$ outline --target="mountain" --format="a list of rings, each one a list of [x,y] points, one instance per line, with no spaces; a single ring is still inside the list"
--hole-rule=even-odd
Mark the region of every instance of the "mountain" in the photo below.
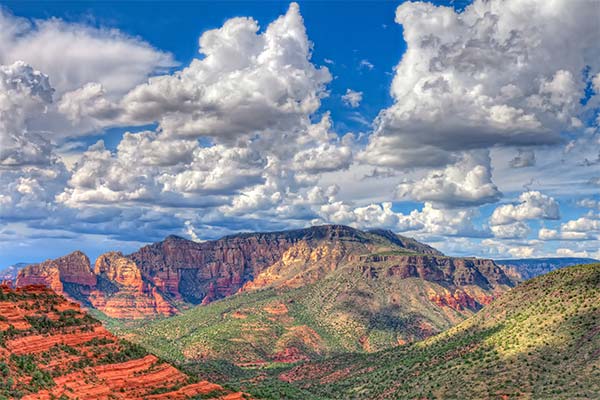
[[[18,264],[11,265],[2,269],[0,269],[0,281],[13,283],[16,279],[18,272],[29,264],[30,263],[16,263]]]
[[[597,399],[600,389],[600,263],[563,268],[525,282],[504,294],[481,311],[460,324],[438,335],[421,342],[373,354],[343,355],[321,362],[305,363],[279,374],[276,380],[263,379],[241,383],[256,393],[269,393],[269,389],[288,383],[294,388],[286,398],[317,399],[418,399],[507,399],[511,398],[536,399]]]
[[[257,280],[272,279],[266,275],[259,276],[269,268],[285,268],[290,275],[292,267],[298,275],[293,277],[300,281],[317,279],[326,269],[330,269],[354,256],[371,253],[375,248],[386,249],[401,249],[406,252],[442,255],[437,250],[411,239],[400,236],[388,231],[380,230],[365,232],[341,225],[327,225],[301,229],[277,232],[259,233],[246,233],[228,236],[218,240],[198,243],[175,236],[170,236],[161,242],[146,246],[129,256],[140,268],[145,277],[164,292],[193,304],[206,303],[234,294],[246,284]],[[334,248],[335,252],[328,252]]]
[[[289,285],[296,285],[315,280],[336,266],[362,254],[372,253],[373,249],[390,250],[401,250],[407,253],[441,255],[437,250],[411,239],[383,230],[364,232],[343,226],[328,225],[297,230],[263,233],[247,233],[229,236],[213,241],[198,243],[175,236],[169,236],[164,241],[149,245],[130,255],[112,252],[101,255],[92,266],[87,256],[78,251],[63,257],[28,266],[21,270],[16,280],[16,285],[44,284],[61,294],[80,302],[85,306],[98,309],[111,318],[134,319],[173,315],[190,305],[203,304],[232,295],[241,290],[255,289],[269,284],[271,280],[289,278]],[[270,268],[280,273],[277,277],[262,273]]]
[[[541,258],[495,260],[505,271],[505,272],[516,281],[524,281],[552,271],[556,269],[575,265],[595,263],[599,260],[588,258]]]
[[[348,227],[330,226],[277,234],[279,244],[289,234],[295,243],[279,256],[271,259],[244,284],[243,273],[235,281],[238,294],[191,309],[178,316],[163,320],[137,324],[135,328],[121,331],[166,359],[178,362],[227,360],[241,366],[296,362],[344,352],[371,352],[422,339],[445,330],[469,317],[514,284],[492,260],[448,257],[429,247],[388,232],[378,231],[363,232]],[[216,298],[227,286],[198,280],[199,292]],[[255,235],[244,235],[227,239],[240,244],[257,239]],[[221,270],[218,263],[213,263],[215,274]],[[180,293],[189,296],[180,283]],[[166,247],[164,242],[152,248]]]
[[[78,304],[71,302],[44,286],[27,286],[14,290],[6,286],[0,286],[0,380],[0,398],[49,399],[187,399],[191,397],[234,400],[240,400],[244,398],[242,393],[233,393],[216,384],[195,379],[130,342],[118,339],[101,326],[99,322],[83,312]]]

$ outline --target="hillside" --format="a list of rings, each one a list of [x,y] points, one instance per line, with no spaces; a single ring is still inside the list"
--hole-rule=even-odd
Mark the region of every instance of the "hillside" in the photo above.
[[[577,265],[595,263],[599,261],[597,260],[589,258],[556,257],[558,258],[541,258],[519,259],[495,260],[495,262],[504,268],[505,272],[515,280],[518,281],[524,281],[560,268]]]
[[[226,392],[221,386],[205,381],[199,381],[187,375],[136,345],[118,339],[102,327],[100,323],[81,310],[79,305],[71,302],[42,286],[30,286],[13,290],[6,286],[0,286],[0,374],[2,378],[0,385],[0,398],[47,399],[186,399],[193,397],[234,400],[243,398],[241,393]]]
[[[297,397],[290,395],[286,398],[358,399],[436,398],[443,399],[487,398],[582,399],[596,398],[600,392],[600,264],[564,268],[523,283],[505,294],[471,318],[441,334],[421,342],[374,354],[360,355],[344,355],[322,362],[304,364],[280,374],[278,384],[268,381],[247,383],[256,392],[268,392],[268,388],[288,382],[294,385]]]
[[[311,264],[306,261],[314,258],[315,253],[326,254],[324,248],[318,247],[297,257],[295,252],[264,272],[253,283],[268,283],[256,290],[244,291],[237,295],[189,310],[182,315],[159,321],[139,324],[135,329],[120,330],[130,339],[143,344],[153,352],[176,362],[204,361],[224,359],[243,366],[296,362],[347,352],[371,352],[422,339],[440,332],[464,320],[511,286],[511,282],[497,265],[489,260],[465,259],[413,253],[403,250],[379,252],[350,258],[343,264],[326,269],[318,262]],[[308,283],[303,279],[314,274],[320,278]],[[338,251],[332,243],[328,255]],[[272,279],[260,280],[263,275]],[[327,260],[326,255],[318,260]]]

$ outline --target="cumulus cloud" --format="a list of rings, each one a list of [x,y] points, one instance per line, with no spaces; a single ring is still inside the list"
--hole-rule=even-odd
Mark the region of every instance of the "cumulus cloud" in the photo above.
[[[32,114],[44,113],[47,105],[52,102],[53,90],[49,83],[48,76],[41,73],[23,62],[17,62],[11,65],[0,66],[0,165],[15,167],[25,165],[49,163],[51,148],[50,139],[44,136],[44,132],[36,132],[31,130],[28,125],[28,120]]]
[[[521,221],[511,223],[496,225],[491,224],[490,228],[492,232],[496,238],[508,239],[523,238],[527,236],[530,232],[529,226],[525,223]]]
[[[589,215],[573,220],[568,221],[565,223],[561,224],[561,238],[574,240],[597,239],[600,233],[600,215],[596,215],[591,213]]]
[[[54,199],[55,195],[61,191],[68,177],[66,168],[53,151],[52,138],[45,132],[33,129],[30,125],[31,115],[42,115],[51,104],[54,91],[50,84],[48,76],[34,69],[26,63],[20,61],[9,65],[0,65],[0,221],[24,220],[33,220],[47,217],[57,209]]]
[[[32,21],[11,15],[0,8],[0,64],[10,64],[21,60],[52,77],[52,83],[59,93],[77,89],[83,85],[92,82],[100,83],[108,91],[116,94],[125,92],[145,80],[147,76],[175,66],[175,62],[170,54],[157,50],[143,40],[126,35],[115,29],[96,28],[81,24],[68,23],[56,18]]]
[[[498,201],[501,197],[501,193],[491,179],[490,157],[488,152],[470,152],[464,154],[460,160],[442,170],[435,170],[429,173],[422,179],[418,181],[401,183],[397,188],[396,193],[399,198],[407,198],[422,201],[428,201],[446,207],[456,207],[475,206]]]
[[[537,191],[528,191],[521,194],[518,199],[519,203],[515,204],[507,204],[497,207],[493,212],[489,221],[491,230],[496,238],[525,238],[530,232],[530,228],[525,221],[537,219],[555,220],[560,218],[559,206],[555,199]],[[549,235],[552,233],[544,231],[543,235]]]
[[[181,70],[163,73],[175,65],[171,55],[118,31],[69,23],[56,19],[32,22],[0,12],[0,66],[0,108],[0,224],[3,233],[13,221],[40,235],[100,234],[121,240],[156,240],[173,231],[198,241],[239,230],[263,230],[305,226],[309,223],[342,223],[362,228],[384,227],[428,241],[453,243],[457,252],[487,252],[514,256],[537,255],[546,241],[581,240],[592,247],[598,234],[597,217],[591,213],[553,229],[541,228],[537,240],[524,240],[531,232],[530,220],[560,218],[557,201],[535,190],[522,193],[517,203],[498,206],[484,227],[477,207],[498,201],[506,189],[497,176],[498,168],[522,168],[547,159],[545,150],[528,145],[555,142],[561,132],[574,130],[571,158],[583,147],[590,167],[598,153],[597,130],[587,126],[598,98],[580,104],[584,88],[591,83],[599,93],[597,40],[588,36],[590,10],[561,9],[563,2],[540,2],[533,13],[531,2],[476,1],[463,12],[420,3],[405,3],[398,9],[397,20],[404,25],[408,49],[397,68],[391,91],[395,104],[378,114],[374,132],[339,135],[327,110],[321,110],[322,97],[328,96],[329,70],[312,62],[312,48],[297,3],[265,28],[251,18],[231,18],[220,27],[203,33],[199,40],[200,56]],[[111,126],[129,127],[115,148],[100,141],[81,152],[86,146],[72,138]],[[352,109],[361,105],[363,93],[348,89],[341,99]],[[396,198],[424,203],[402,212],[389,200],[396,186]],[[572,36],[580,39],[572,47],[556,49],[556,41],[569,41]],[[499,161],[490,162],[489,146],[505,152]],[[510,174],[527,174],[531,169],[511,169]],[[372,69],[374,65],[363,59],[360,69]],[[582,207],[594,208],[597,204],[588,199]],[[60,157],[70,151],[66,168]],[[30,63],[12,63],[17,56]],[[576,136],[581,131],[587,135],[585,142]],[[581,72],[587,64],[589,77]],[[404,182],[393,181],[402,174]]]
[[[360,104],[362,100],[363,92],[353,90],[348,88],[345,93],[342,97],[342,100],[346,106],[353,108],[357,108]]]
[[[538,233],[538,236],[540,240],[554,240],[559,238],[559,233],[556,229],[541,228]]]
[[[488,254],[493,257],[500,258],[498,257],[517,258],[525,258],[538,257],[542,255],[542,243],[536,240],[514,241],[500,241],[493,239],[484,239],[481,243],[484,247],[488,249]]]
[[[270,24],[263,32],[259,32],[258,22],[251,18],[233,18],[226,21],[222,27],[203,33],[199,41],[202,58],[194,59],[189,66],[174,74],[154,77],[130,91],[118,104],[107,104],[97,96],[98,88],[92,93],[78,93],[71,97],[92,99],[84,110],[77,110],[70,115],[78,118],[85,116],[108,122],[116,119],[122,122],[141,124],[157,122],[165,135],[193,138],[207,136],[230,141],[241,136],[248,136],[270,132],[276,136],[304,128],[311,123],[307,117],[319,109],[321,97],[326,95],[324,87],[332,78],[326,67],[317,67],[311,63],[312,44],[308,39],[298,5],[292,2],[287,13]],[[69,110],[75,108],[68,103],[63,106]]]
[[[408,2],[398,6],[395,21],[402,25],[407,50],[397,67],[391,91],[396,103],[380,113],[375,122],[376,129],[361,157],[367,163],[396,167],[406,167],[418,165],[442,165],[453,160],[454,151],[496,145],[523,146],[557,142],[562,131],[579,129],[583,126],[580,118],[585,108],[579,101],[584,95],[587,82],[579,78],[584,70],[591,69],[593,76],[600,68],[600,49],[596,44],[598,2],[580,2],[576,8],[568,1],[543,2],[537,1],[489,1],[477,0],[460,13],[451,8],[420,2]],[[561,43],[573,43],[566,47]]]
[[[502,205],[495,209],[490,219],[491,225],[503,225],[512,223],[518,221],[522,221],[536,219],[540,219],[555,220],[560,218],[559,206],[555,199],[549,196],[536,191],[529,191],[521,194],[518,199],[519,203]]]
[[[568,248],[558,248],[556,251],[556,256],[561,257],[573,257],[592,258],[596,258],[596,259],[600,258],[600,251],[595,252],[583,250],[584,251],[579,251]]]
[[[364,228],[371,227],[379,227],[386,228],[401,232],[410,232],[415,235],[420,236],[440,235],[449,236],[484,237],[489,235],[484,231],[476,227],[473,222],[476,212],[471,209],[461,209],[457,210],[436,208],[432,203],[426,202],[421,211],[414,210],[408,214],[393,211],[391,202],[384,202],[380,204],[370,204],[365,206],[355,207],[342,201],[337,201],[322,205],[318,212],[321,220]]]
[[[276,19],[261,33],[257,22],[251,18],[234,18],[226,21],[222,27],[203,33],[199,41],[203,58],[193,60],[189,66],[170,75],[157,76],[136,87],[117,101],[108,100],[101,85],[93,83],[64,95],[58,108],[73,120],[95,119],[98,124],[117,121],[133,123],[159,123],[155,132],[126,133],[114,153],[107,150],[102,143],[92,146],[75,166],[67,187],[57,199],[70,207],[114,202],[131,202],[196,208],[211,207],[210,218],[219,219],[243,215],[255,218],[310,218],[316,216],[310,209],[308,188],[315,184],[320,174],[347,168],[352,161],[354,136],[350,134],[340,137],[331,131],[332,123],[329,113],[324,113],[316,123],[310,119],[320,105],[320,100],[331,77],[327,69],[311,64],[312,43],[308,39],[298,5],[292,2],[286,14]]]

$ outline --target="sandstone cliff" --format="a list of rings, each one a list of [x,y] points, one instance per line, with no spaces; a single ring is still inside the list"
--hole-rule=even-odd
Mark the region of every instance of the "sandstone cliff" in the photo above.
[[[28,266],[20,271],[16,280],[16,285],[20,287],[30,285],[45,285],[57,293],[88,306],[95,308],[114,318],[138,319],[160,315],[172,315],[176,313],[176,308],[166,300],[154,286],[142,280],[141,273],[135,262],[117,252],[112,252],[101,255],[96,262],[92,272],[89,259],[82,252],[75,252],[58,259]]]

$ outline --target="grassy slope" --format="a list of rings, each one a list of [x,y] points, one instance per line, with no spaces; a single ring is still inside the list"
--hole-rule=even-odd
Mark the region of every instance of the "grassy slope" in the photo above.
[[[373,399],[419,398],[470,399],[499,398],[568,399],[596,399],[600,390],[600,264],[566,268],[555,271],[522,284],[461,324],[439,335],[419,343],[369,355],[340,356],[324,362],[302,365],[281,375],[281,378],[292,381],[295,386],[311,392],[316,398]],[[258,391],[269,385],[266,380]]]
[[[118,333],[142,344],[151,351],[169,360],[178,362],[207,359],[225,359],[238,363],[249,363],[262,360],[272,362],[288,348],[294,347],[303,355],[313,359],[344,352],[375,351],[396,345],[401,341],[415,341],[442,331],[472,315],[472,310],[457,311],[446,307],[442,310],[428,300],[428,292],[444,292],[443,286],[416,278],[402,279],[398,278],[366,279],[356,268],[348,267],[335,272],[325,279],[301,288],[286,290],[267,289],[238,295],[187,311],[183,315],[159,321],[141,324],[131,329],[123,329]],[[474,286],[473,291],[482,289]]]

